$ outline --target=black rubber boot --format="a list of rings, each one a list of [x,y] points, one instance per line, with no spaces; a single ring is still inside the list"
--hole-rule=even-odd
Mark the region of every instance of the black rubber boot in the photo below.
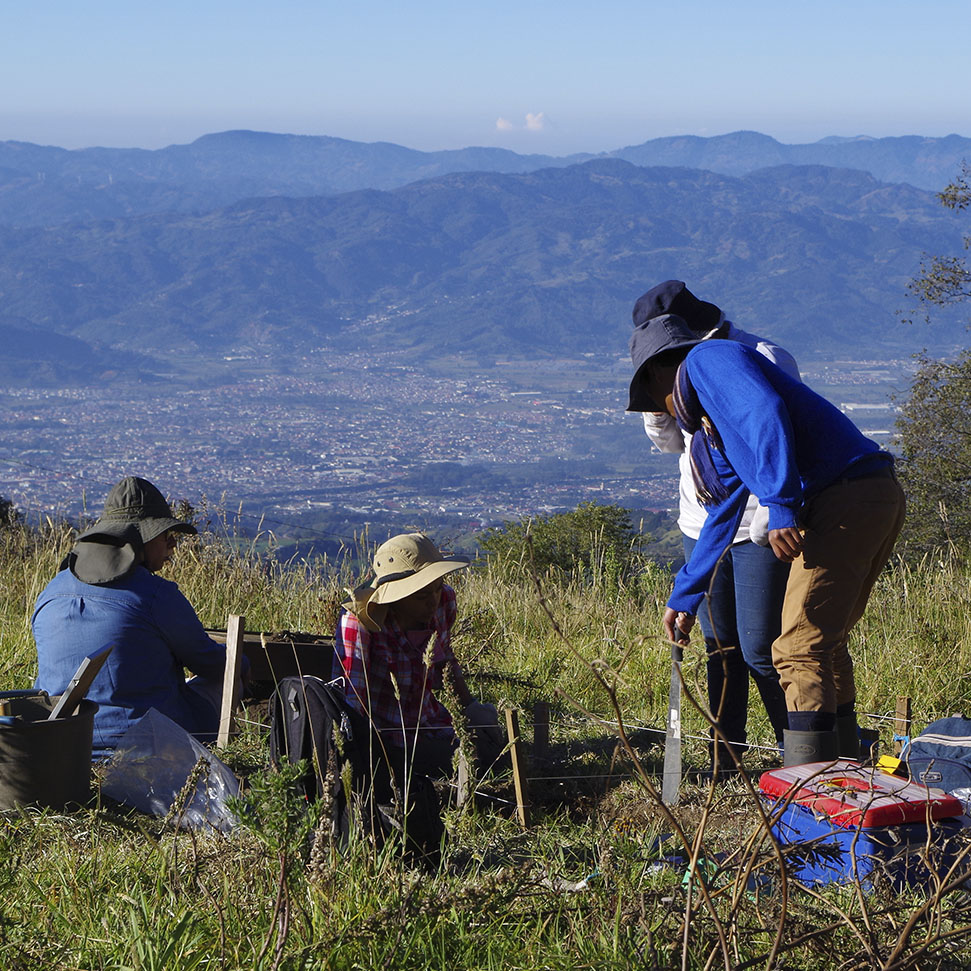
[[[860,757],[860,744],[859,731],[856,714],[852,713],[845,715],[839,715],[836,720],[836,731],[838,742],[838,753],[841,758],[846,758],[859,761]]]
[[[815,762],[832,762],[838,757],[838,744],[836,730],[822,731],[799,731],[787,729],[784,733],[784,766],[792,766]]]

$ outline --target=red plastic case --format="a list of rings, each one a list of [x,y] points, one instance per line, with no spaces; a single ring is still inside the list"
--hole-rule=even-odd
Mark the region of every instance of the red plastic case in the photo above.
[[[858,880],[869,888],[882,873],[897,885],[927,883],[931,870],[939,874],[947,873],[963,843],[963,834],[971,823],[962,813],[962,804],[953,796],[845,759],[832,763],[813,763],[773,770],[762,775],[758,786],[769,804],[774,835],[785,848],[790,874],[805,883],[817,884]]]
[[[759,783],[761,793],[773,799],[785,798],[795,788],[791,801],[830,819],[836,825],[844,828],[857,827],[866,828],[914,823],[959,816],[964,811],[961,802],[948,793],[900,778],[850,760],[838,760],[834,763],[812,763],[782,768],[763,773]]]

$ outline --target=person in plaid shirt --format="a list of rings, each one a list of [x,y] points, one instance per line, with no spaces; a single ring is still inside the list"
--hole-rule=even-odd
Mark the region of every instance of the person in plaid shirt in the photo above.
[[[480,703],[471,695],[451,645],[451,633],[457,613],[455,592],[442,578],[469,565],[469,560],[444,557],[431,540],[419,532],[395,536],[376,550],[373,563],[374,580],[353,590],[351,600],[344,604],[336,640],[348,704],[370,719],[395,764],[409,763],[422,774],[440,777],[449,775],[457,742],[449,711],[436,697],[448,667],[457,697],[476,736],[479,766],[486,769],[497,760],[504,746],[494,706]]]

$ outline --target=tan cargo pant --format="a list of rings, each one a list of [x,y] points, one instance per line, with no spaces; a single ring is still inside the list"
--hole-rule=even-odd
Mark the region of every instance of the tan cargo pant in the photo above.
[[[812,499],[803,514],[804,552],[792,563],[784,601],[781,633],[772,646],[773,661],[790,711],[836,712],[837,706],[855,700],[853,665],[847,646],[849,632],[863,615],[873,584],[888,560],[904,520],[905,500],[897,480],[890,475],[837,481]]]

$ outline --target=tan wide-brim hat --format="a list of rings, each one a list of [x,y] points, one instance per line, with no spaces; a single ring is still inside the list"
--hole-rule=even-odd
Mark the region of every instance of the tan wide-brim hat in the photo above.
[[[444,557],[432,541],[421,532],[394,536],[379,547],[373,558],[373,580],[350,591],[352,599],[342,606],[360,619],[368,630],[376,632],[382,628],[386,617],[388,605],[401,600],[419,591],[440,578],[469,566],[470,560],[457,557]]]

